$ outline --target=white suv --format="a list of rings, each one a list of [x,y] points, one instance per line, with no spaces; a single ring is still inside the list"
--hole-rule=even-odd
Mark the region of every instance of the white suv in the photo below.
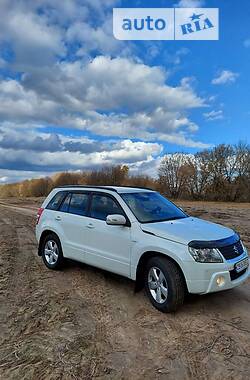
[[[61,267],[65,258],[69,258],[125,276],[136,281],[136,289],[140,290],[144,285],[151,303],[159,310],[165,312],[174,311],[183,302],[185,291],[192,293],[203,294],[233,288],[247,279],[249,272],[248,254],[240,239],[239,235],[229,228],[190,216],[158,193],[144,188],[97,186],[68,186],[54,189],[49,195],[38,212],[36,234],[39,245],[38,252],[47,267],[54,270]]]

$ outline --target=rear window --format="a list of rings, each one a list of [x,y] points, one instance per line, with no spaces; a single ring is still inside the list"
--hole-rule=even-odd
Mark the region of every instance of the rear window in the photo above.
[[[48,204],[46,208],[46,209],[53,210],[58,210],[58,209],[60,205],[67,193],[65,191],[61,191],[57,193],[56,194]]]
[[[62,212],[68,212],[68,210],[71,198],[71,193],[69,193],[61,204],[60,209],[58,209]]]

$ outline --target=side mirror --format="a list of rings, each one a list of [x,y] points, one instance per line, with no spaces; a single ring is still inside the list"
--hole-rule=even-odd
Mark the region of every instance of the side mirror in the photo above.
[[[106,218],[106,223],[109,225],[118,225],[123,226],[121,225],[126,225],[127,222],[125,217],[122,215],[118,214],[114,214],[112,215],[108,215]]]

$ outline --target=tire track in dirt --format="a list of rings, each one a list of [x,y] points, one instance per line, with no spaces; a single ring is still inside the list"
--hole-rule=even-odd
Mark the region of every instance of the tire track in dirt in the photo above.
[[[85,338],[92,338],[90,325],[82,327],[74,315],[71,302],[67,302],[69,297],[65,289],[58,294],[57,288],[58,284],[54,280],[59,277],[60,283],[65,282],[60,277],[64,277],[63,273],[51,274],[47,272],[41,261],[35,254],[34,238],[23,224],[23,217],[18,218],[16,213],[10,217],[12,213],[8,212],[9,223],[2,236],[4,240],[9,240],[13,243],[8,247],[8,256],[11,262],[11,270],[9,274],[6,296],[8,297],[5,310],[1,309],[5,315],[4,323],[9,333],[7,337],[1,336],[0,373],[1,378],[25,379],[36,378],[48,378],[53,377],[53,379],[88,378],[91,373],[91,358],[94,348],[91,343],[86,346]],[[80,361],[84,358],[86,351],[86,363],[80,366]],[[79,355],[78,350],[82,348],[83,354]],[[87,315],[87,320],[91,321],[91,317]],[[1,253],[6,259],[6,252]],[[44,279],[48,283],[44,287]],[[30,218],[25,222],[32,222]],[[53,363],[57,363],[56,368]],[[81,369],[81,374],[77,373]]]
[[[41,261],[36,255],[34,241],[35,240],[34,235],[33,226],[23,223],[23,217],[21,223],[16,216],[11,220],[4,218],[3,223],[6,224],[11,225],[15,233],[16,238],[8,236],[8,239],[11,239],[13,243],[12,251],[14,247],[19,247],[19,251],[15,249],[17,254],[13,255],[12,275],[9,280],[8,288],[13,295],[18,294],[18,299],[13,298],[12,303],[16,305],[21,313],[28,309],[30,300],[30,298],[32,302],[34,297],[39,299],[42,292],[37,288],[30,296],[28,288],[42,282],[43,278],[39,274],[46,270]],[[55,272],[47,273],[47,278],[53,285],[46,289],[46,297],[50,298],[50,288],[54,289],[58,286],[57,279],[55,277]],[[64,278],[62,282],[60,281],[62,297],[65,301],[69,296],[69,292],[65,283],[65,277],[67,277],[67,270],[66,275],[63,273],[57,273],[60,277],[62,274]],[[103,332],[103,328],[100,323],[99,331],[100,330],[94,338],[100,342],[101,335]],[[20,299],[25,299],[26,307],[20,307],[19,303]],[[26,329],[21,332],[25,334],[27,328],[32,331],[32,326],[25,326]],[[10,319],[13,319],[16,312],[16,310],[11,314],[9,314]],[[24,283],[21,275],[25,274],[26,277]],[[29,218],[29,223],[34,224],[33,219]],[[71,278],[67,283],[70,287]],[[75,319],[72,314],[69,319]],[[93,369],[90,370],[86,372],[92,373]],[[19,208],[18,213],[23,210]],[[70,272],[68,276],[72,276]]]
[[[15,247],[17,247],[12,269],[12,275],[8,287],[13,295],[18,294],[18,297],[13,297],[12,302],[16,307],[12,314],[9,315],[11,320],[16,319],[19,323],[19,319],[26,317],[26,312],[33,308],[33,301],[38,302],[43,295],[43,291],[37,287],[37,284],[41,284],[45,278],[41,274],[45,272],[46,276],[45,280],[50,282],[49,290],[46,289],[46,300],[54,296],[50,289],[55,289],[60,283],[60,296],[62,296],[64,302],[68,300],[70,304],[75,308],[75,314],[70,316],[71,324],[73,320],[79,322],[82,318],[81,311],[77,309],[77,304],[73,301],[75,292],[79,304],[79,294],[76,290],[74,275],[80,282],[84,289],[82,299],[85,305],[91,310],[92,316],[87,316],[88,320],[94,319],[96,327],[92,337],[94,344],[90,367],[83,378],[97,374],[111,374],[115,378],[116,368],[109,366],[109,361],[106,361],[106,354],[113,350],[109,344],[109,339],[106,332],[106,318],[112,311],[109,306],[113,291],[110,286],[106,286],[104,291],[101,285],[95,290],[101,302],[93,302],[93,299],[85,296],[88,291],[87,285],[90,284],[89,279],[94,277],[88,275],[93,269],[87,270],[87,278],[81,266],[72,263],[66,267],[64,272],[49,272],[44,266],[41,261],[36,255],[36,245],[34,244],[33,219],[25,217],[25,222],[22,216],[18,217],[16,215],[13,219],[8,221],[15,231],[16,239],[11,238]],[[32,320],[23,327],[20,331],[16,331],[16,335],[17,341],[19,334],[28,335],[38,326],[31,323],[37,318],[38,312],[32,310]],[[26,361],[20,361],[17,367],[18,372],[28,368]],[[41,313],[45,313],[49,302],[47,302],[38,309]],[[19,350],[16,354],[20,358],[20,351],[22,351],[22,341],[17,343]],[[33,368],[43,362],[41,360],[36,363],[31,361],[30,364]],[[92,289],[96,289],[95,278],[91,284]],[[7,366],[12,366],[11,362],[7,362]],[[9,350],[13,350],[13,346],[10,346]],[[30,292],[31,286],[33,290],[31,295]],[[17,308],[17,312],[18,318],[15,318]],[[25,281],[22,280],[25,274]],[[104,351],[101,347],[105,347]]]
[[[16,205],[7,204],[3,202],[0,202],[0,206],[14,211],[17,213],[21,213],[27,215],[34,216],[36,214],[37,208],[14,206]]]

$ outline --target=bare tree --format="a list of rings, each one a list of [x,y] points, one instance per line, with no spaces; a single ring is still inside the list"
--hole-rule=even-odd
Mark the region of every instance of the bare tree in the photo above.
[[[179,198],[181,194],[185,192],[187,189],[188,182],[190,177],[193,173],[194,168],[189,159],[187,155],[177,153],[172,155],[166,155],[163,159],[160,165],[159,172],[159,181],[160,187],[162,192],[174,198]]]
[[[207,149],[203,151],[195,154],[193,162],[192,162],[194,167],[193,174],[190,181],[191,182],[190,186],[192,195],[194,199],[200,199],[204,198],[206,191],[208,185],[209,185],[211,178],[211,160],[210,153]]]
[[[250,147],[247,143],[240,142],[235,148],[236,155],[237,159],[237,164],[236,168],[237,170],[237,174],[234,181],[234,196],[233,200],[246,201],[250,201]]]
[[[90,185],[121,185],[126,183],[128,175],[129,170],[128,166],[124,165],[125,166],[118,165],[116,166],[105,167],[100,170],[95,170],[90,173],[86,182]]]

